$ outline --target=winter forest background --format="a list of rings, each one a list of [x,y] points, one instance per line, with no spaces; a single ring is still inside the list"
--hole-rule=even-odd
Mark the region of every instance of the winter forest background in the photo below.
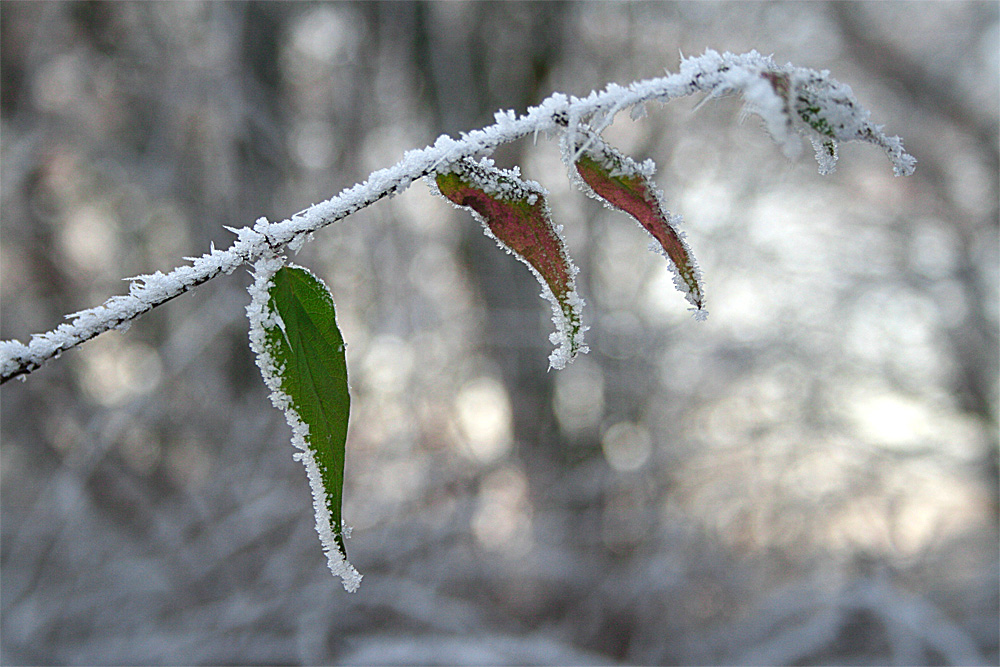
[[[247,345],[246,272],[218,279],[140,319],[126,334],[108,333],[2,390],[2,663],[281,663],[996,664],[998,660],[998,5],[994,3],[343,3],[43,3],[0,4],[2,91],[2,339],[23,339],[124,290],[120,278],[172,267],[234,238],[222,226],[283,219],[446,134],[483,126],[499,108],[522,111],[555,90],[575,94],[677,70],[679,52],[760,50],[797,65],[831,70],[920,161],[915,176],[895,179],[883,153],[867,145],[845,145],[836,174],[822,178],[809,158],[788,162],[753,118],[740,125],[738,102],[681,100],[634,122],[624,113],[605,135],[628,154],[657,161],[657,179],[704,269],[711,317],[696,323],[638,226],[571,189],[553,141],[520,142],[499,150],[496,161],[544,183],[578,266],[591,352],[561,372],[546,372],[550,310],[525,266],[499,252],[472,219],[418,185],[324,231],[297,256],[331,285],[348,348],[353,400],[344,510],[355,532],[347,547],[366,580],[353,596],[328,572],[313,526],[308,486],[281,414],[271,407]]]

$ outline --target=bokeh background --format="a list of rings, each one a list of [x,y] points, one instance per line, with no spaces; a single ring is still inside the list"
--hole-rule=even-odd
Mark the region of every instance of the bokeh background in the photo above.
[[[654,158],[669,207],[680,214],[706,276],[710,319],[696,323],[639,226],[571,189],[552,137],[506,145],[495,158],[544,183],[579,268],[592,352],[561,372],[547,372],[549,307],[526,268],[497,249],[470,217],[431,196],[421,183],[322,232],[296,257],[331,285],[346,340],[353,395],[344,516],[355,527],[348,551],[366,580],[353,596],[328,574],[315,532],[308,487],[281,414],[271,407],[247,345],[245,272],[218,279],[142,318],[126,333],[110,332],[2,389],[2,637],[2,663],[65,664],[998,664],[998,4],[985,3],[140,3],[48,2],[0,4],[2,143],[2,339],[24,339],[124,290],[123,277],[170,268],[234,238],[222,227],[286,218],[437,138],[488,124],[497,108],[523,110],[555,91],[575,94],[677,70],[679,54],[756,49],[797,65],[830,69],[920,161],[915,176],[895,179],[886,157],[870,146],[846,145],[836,174],[821,178],[810,158],[788,162],[753,117],[741,123],[739,100],[679,100],[635,122],[623,113],[605,136],[636,159]]]

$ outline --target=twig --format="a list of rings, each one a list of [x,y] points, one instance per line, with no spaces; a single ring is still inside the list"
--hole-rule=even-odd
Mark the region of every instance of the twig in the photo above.
[[[666,101],[699,92],[716,96],[730,91],[743,93],[749,106],[760,115],[787,153],[793,153],[800,134],[822,133],[825,141],[865,141],[883,148],[892,160],[897,176],[912,173],[915,160],[904,152],[899,138],[887,136],[869,122],[868,113],[856,102],[847,87],[814,70],[776,65],[773,60],[754,51],[739,55],[712,52],[682,61],[679,73],[633,83],[626,87],[613,84],[582,99],[556,93],[517,118],[512,112],[497,112],[494,125],[462,134],[459,140],[443,135],[427,148],[410,151],[394,166],[371,173],[368,179],[277,224],[261,218],[252,226],[231,230],[239,237],[227,250],[213,250],[166,274],[160,272],[131,278],[128,295],[112,297],[101,305],[69,315],[71,320],[48,332],[33,335],[28,345],[15,340],[0,342],[0,384],[32,372],[54,357],[113,328],[126,328],[135,318],[214,278],[287,246],[296,250],[317,231],[389,196],[403,192],[416,180],[445,170],[464,158],[491,154],[498,146],[539,132],[574,131],[578,124],[600,116],[603,127],[616,112],[650,101]],[[820,128],[808,120],[809,126],[794,116],[798,102],[808,103],[812,119],[830,120]],[[808,99],[792,96],[805,91]]]

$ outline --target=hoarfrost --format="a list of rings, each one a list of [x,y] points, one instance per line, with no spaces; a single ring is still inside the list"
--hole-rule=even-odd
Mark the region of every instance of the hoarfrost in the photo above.
[[[838,147],[837,142],[831,139],[823,140],[815,136],[809,137],[814,149],[817,162],[819,166],[819,173],[823,175],[828,175],[835,171],[838,158]]]

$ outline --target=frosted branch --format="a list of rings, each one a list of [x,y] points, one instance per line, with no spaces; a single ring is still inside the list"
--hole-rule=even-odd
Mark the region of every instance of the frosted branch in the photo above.
[[[582,99],[557,92],[519,117],[511,112],[499,112],[493,125],[463,134],[457,139],[442,134],[431,146],[407,152],[395,166],[373,172],[366,180],[277,224],[261,218],[252,226],[233,230],[238,239],[226,250],[213,250],[166,274],[158,273],[131,278],[127,295],[112,297],[101,305],[68,316],[69,321],[48,332],[33,335],[28,345],[15,340],[0,342],[0,383],[30,373],[61,353],[114,328],[123,328],[142,314],[214,278],[288,246],[296,250],[318,230],[409,187],[416,179],[442,172],[464,158],[490,155],[499,145],[542,132],[576,132],[582,122],[604,128],[617,112],[653,101],[665,102],[699,92],[712,97],[741,92],[750,110],[760,115],[769,131],[788,156],[799,152],[804,135],[816,144],[822,172],[833,170],[837,142],[862,141],[877,145],[887,153],[898,176],[911,174],[916,160],[904,152],[900,138],[886,136],[854,98],[849,88],[829,78],[829,73],[777,64],[754,51],[739,55],[709,51],[701,56],[683,60],[678,73],[621,86],[613,84]]]

